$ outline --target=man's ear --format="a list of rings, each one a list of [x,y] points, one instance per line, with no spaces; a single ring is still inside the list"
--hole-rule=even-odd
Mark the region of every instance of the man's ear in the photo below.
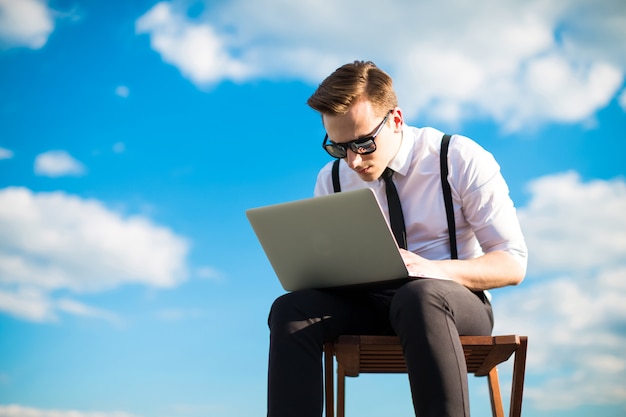
[[[404,123],[402,110],[398,107],[396,107],[393,111],[391,118],[393,126],[395,132],[401,132],[403,128]]]

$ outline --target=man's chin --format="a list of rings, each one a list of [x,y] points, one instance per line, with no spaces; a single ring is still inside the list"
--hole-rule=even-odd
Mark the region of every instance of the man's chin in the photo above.
[[[363,173],[359,172],[358,174],[361,179],[366,182],[371,182],[377,180],[381,176],[376,174],[375,172],[365,172]]]

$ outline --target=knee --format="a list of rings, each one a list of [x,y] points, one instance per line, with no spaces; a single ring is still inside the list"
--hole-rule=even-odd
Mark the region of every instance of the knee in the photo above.
[[[312,290],[304,290],[302,291],[290,292],[279,297],[274,301],[271,307],[268,319],[268,324],[271,330],[281,326],[310,319],[306,306],[310,303],[310,300],[315,299],[315,292]]]
[[[445,302],[442,289],[445,285],[442,281],[426,279],[422,280],[415,280],[410,282],[398,289],[392,300],[390,308],[390,318],[393,323],[408,317],[413,322],[426,321],[428,316],[434,311],[441,311],[445,306]]]
[[[319,317],[311,306],[317,304],[318,298],[315,291],[306,290],[289,293],[279,297],[273,303],[269,313],[268,322],[271,338],[275,342],[281,340],[285,340],[286,337],[297,335],[299,339],[308,338],[314,340],[320,340],[323,335],[323,328],[322,324],[323,318]]]
[[[294,304],[291,300],[292,298],[292,293],[287,293],[277,298],[273,303],[270,309],[268,320],[268,325],[270,329],[274,328],[278,322],[285,322],[285,317],[291,316],[291,312]]]

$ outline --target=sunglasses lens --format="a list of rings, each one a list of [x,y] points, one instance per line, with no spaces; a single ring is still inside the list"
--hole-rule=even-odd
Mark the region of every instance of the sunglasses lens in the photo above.
[[[359,142],[349,142],[349,146],[352,151],[357,154],[364,155],[372,153],[377,149],[375,142],[372,138],[368,138],[357,141]],[[337,144],[333,143],[328,143],[324,145],[325,150],[332,156],[336,158],[345,158],[347,155],[347,151],[344,145]]]
[[[339,145],[333,144],[326,144],[324,147],[327,152],[333,157],[338,158],[345,158],[347,155],[346,149]]]
[[[376,149],[376,145],[374,139],[370,137],[371,138],[364,139],[357,142],[353,142],[351,145],[351,148],[355,153],[363,155],[373,153]]]

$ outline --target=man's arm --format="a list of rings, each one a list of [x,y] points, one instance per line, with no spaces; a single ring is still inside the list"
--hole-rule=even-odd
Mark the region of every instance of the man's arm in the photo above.
[[[474,141],[457,135],[451,143],[448,158],[455,174],[450,181],[453,191],[457,193],[457,204],[460,203],[462,216],[470,226],[484,253],[479,256],[468,254],[461,256],[462,260],[444,260],[430,261],[408,253],[402,253],[405,261],[410,268],[431,268],[436,271],[443,277],[447,277],[475,291],[492,289],[521,283],[526,273],[527,250],[514,205],[509,195],[508,187],[493,156]]]
[[[428,260],[407,250],[400,250],[409,271],[420,276],[447,279],[451,279],[474,291],[486,290],[511,285],[518,285],[524,279],[525,269],[513,255],[505,251],[497,250],[473,259],[461,260]]]

